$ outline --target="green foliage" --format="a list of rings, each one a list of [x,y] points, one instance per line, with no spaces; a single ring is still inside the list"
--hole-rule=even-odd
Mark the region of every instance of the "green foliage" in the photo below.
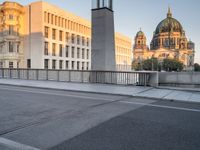
[[[200,72],[200,65],[197,63],[195,63],[194,66],[194,71],[196,72]]]
[[[163,66],[162,64],[163,70],[167,71],[171,71],[169,72],[174,71],[182,71],[184,67],[183,63],[175,59],[164,59],[163,62]]]
[[[136,62],[133,62],[132,67],[134,69],[137,71],[139,70],[154,71],[162,71],[160,70],[169,71],[182,71],[184,67],[183,63],[175,59],[164,59],[163,62],[159,62],[157,58],[153,58],[145,60],[140,63]]]

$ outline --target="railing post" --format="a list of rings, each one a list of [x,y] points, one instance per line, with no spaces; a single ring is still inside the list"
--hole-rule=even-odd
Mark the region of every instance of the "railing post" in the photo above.
[[[18,75],[18,79],[20,79],[20,69],[17,69]]]
[[[29,69],[27,69],[27,80],[29,80]]]
[[[39,80],[39,72],[37,68],[36,71],[36,80]]]
[[[60,81],[60,71],[58,69],[57,74],[57,81]]]
[[[4,78],[4,68],[2,68],[2,78]]]
[[[69,70],[69,82],[71,82],[71,70]]]
[[[83,79],[83,71],[81,71],[81,82],[83,83],[84,82]]]
[[[9,69],[9,77],[11,80],[12,76],[11,69]]]
[[[48,80],[48,69],[46,69],[46,80]]]

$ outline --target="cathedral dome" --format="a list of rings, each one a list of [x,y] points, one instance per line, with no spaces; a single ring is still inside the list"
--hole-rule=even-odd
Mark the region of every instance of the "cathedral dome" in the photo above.
[[[137,32],[136,37],[143,36],[145,36],[144,32],[140,30],[141,31]]]
[[[182,33],[183,32],[183,28],[179,21],[173,18],[172,19],[172,14],[170,8],[169,8],[167,16],[167,18],[160,22],[157,27],[155,33],[156,34],[167,32],[178,32]]]

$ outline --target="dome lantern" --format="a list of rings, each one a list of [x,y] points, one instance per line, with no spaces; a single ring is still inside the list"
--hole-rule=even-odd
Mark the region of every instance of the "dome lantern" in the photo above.
[[[169,6],[168,9],[167,18],[172,18],[172,14],[171,9]]]

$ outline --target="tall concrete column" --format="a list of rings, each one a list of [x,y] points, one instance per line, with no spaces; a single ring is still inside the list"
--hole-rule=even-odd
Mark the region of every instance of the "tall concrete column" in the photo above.
[[[114,33],[115,35],[114,26],[114,14],[112,8],[112,0],[104,0],[98,1],[100,0],[94,0],[93,2],[95,3],[94,7],[92,10],[92,49],[91,68],[93,70],[100,70],[115,71],[116,69],[115,50],[115,42]]]

